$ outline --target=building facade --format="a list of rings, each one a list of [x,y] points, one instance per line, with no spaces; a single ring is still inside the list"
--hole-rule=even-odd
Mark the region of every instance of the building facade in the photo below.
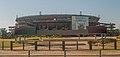
[[[106,27],[98,25],[100,24],[99,20],[100,18],[95,16],[85,15],[79,15],[75,14],[77,15],[71,14],[52,14],[50,15],[42,15],[26,16],[16,18],[16,23],[17,21],[15,28],[15,34],[55,34],[53,33],[57,34],[59,32],[59,34],[67,33],[69,34],[71,30],[71,34],[74,30],[75,31],[77,32],[73,34],[85,33],[83,32],[88,33],[105,33],[106,31]],[[95,29],[97,30],[92,30]],[[58,32],[56,32],[57,30]]]

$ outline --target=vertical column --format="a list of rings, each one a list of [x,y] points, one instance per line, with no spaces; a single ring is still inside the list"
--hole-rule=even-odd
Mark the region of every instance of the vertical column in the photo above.
[[[37,51],[37,41],[35,41],[35,51]]]
[[[62,41],[62,48],[64,52],[65,49],[65,41]]]
[[[10,50],[13,50],[13,41],[10,41]]]

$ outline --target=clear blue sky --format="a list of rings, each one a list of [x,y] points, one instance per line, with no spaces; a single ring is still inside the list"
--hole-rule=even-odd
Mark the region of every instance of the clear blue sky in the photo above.
[[[42,11],[42,14],[48,14],[59,13],[57,14],[64,13],[62,14],[66,13],[71,14],[69,13],[75,14],[79,14],[79,11],[81,11],[84,13],[82,14],[91,15],[98,16],[99,14],[101,18],[100,22],[102,22],[111,23],[109,22],[116,23],[117,25],[117,27],[119,27],[120,28],[120,26],[119,26],[118,25],[120,25],[120,4],[120,0],[0,0],[0,27],[7,27],[15,24],[15,21],[16,15],[20,16],[35,15],[39,14],[39,11]]]

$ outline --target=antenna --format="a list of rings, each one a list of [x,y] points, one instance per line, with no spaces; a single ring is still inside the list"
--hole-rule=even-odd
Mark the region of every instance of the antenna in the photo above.
[[[41,16],[41,11],[39,13]]]
[[[80,15],[82,15],[82,11],[80,11]]]

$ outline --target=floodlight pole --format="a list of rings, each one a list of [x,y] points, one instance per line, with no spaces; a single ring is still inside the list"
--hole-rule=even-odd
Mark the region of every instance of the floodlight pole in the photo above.
[[[56,23],[57,23],[56,20],[58,19],[54,18],[55,23]],[[55,24],[55,29],[57,30],[57,25]]]

